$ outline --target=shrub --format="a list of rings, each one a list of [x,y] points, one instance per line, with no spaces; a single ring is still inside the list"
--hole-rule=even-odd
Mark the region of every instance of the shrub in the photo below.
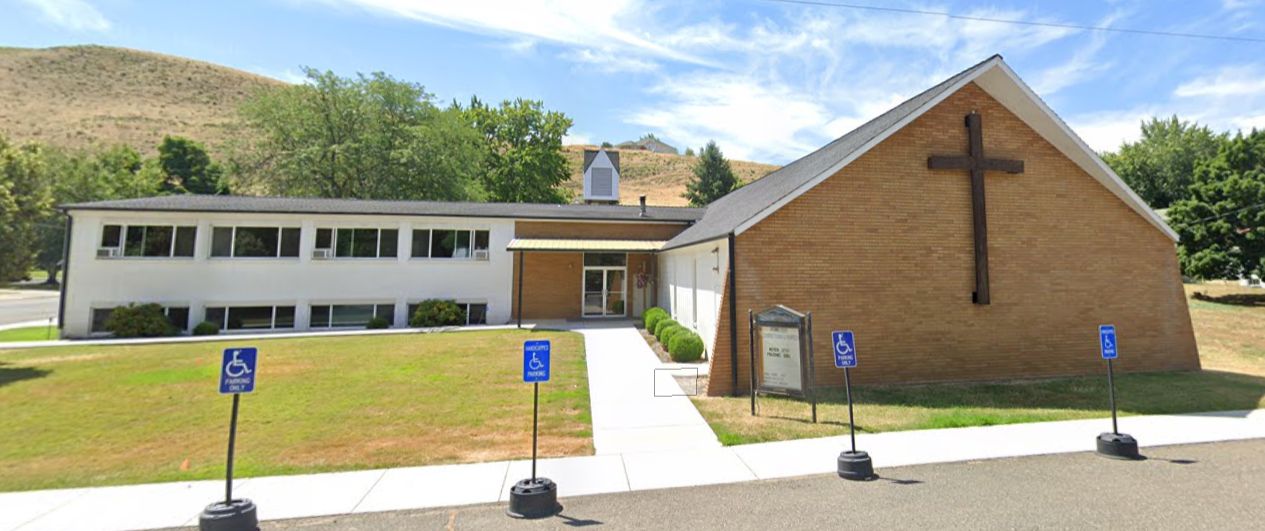
[[[369,320],[366,325],[366,329],[374,330],[375,329],[386,329],[390,327],[390,323],[383,317],[375,317]]]
[[[461,325],[465,323],[465,314],[461,307],[451,300],[430,299],[421,302],[409,321],[411,327],[432,327]]]
[[[670,318],[665,318],[657,322],[653,332],[656,338],[662,341],[662,333],[665,328],[670,325],[674,324],[679,325],[676,321]]]
[[[192,331],[192,335],[197,336],[203,336],[218,335],[220,331],[220,328],[218,324],[208,321],[203,321],[195,326]]]
[[[693,362],[701,359],[704,348],[703,341],[699,335],[691,331],[687,331],[687,333],[678,333],[671,339],[668,350],[672,360],[678,362]]]
[[[655,325],[661,320],[670,317],[666,310],[658,307],[650,307],[644,311],[642,316],[645,329],[652,332],[655,328]]]
[[[105,328],[119,338],[156,337],[176,335],[180,332],[167,318],[161,305],[152,304],[132,305],[114,308],[105,323]]]
[[[690,331],[682,325],[674,322],[673,324],[664,328],[663,336],[660,340],[660,344],[667,350],[673,338],[681,334]]]

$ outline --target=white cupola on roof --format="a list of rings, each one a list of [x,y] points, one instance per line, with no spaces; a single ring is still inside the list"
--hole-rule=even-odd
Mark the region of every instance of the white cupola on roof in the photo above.
[[[585,150],[584,154],[583,187],[583,198],[585,203],[619,203],[619,152],[602,150]]]

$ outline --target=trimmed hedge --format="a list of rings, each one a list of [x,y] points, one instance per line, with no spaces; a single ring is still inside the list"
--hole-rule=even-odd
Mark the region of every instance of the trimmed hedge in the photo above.
[[[663,335],[659,342],[667,349],[675,336],[690,332],[686,328],[678,323],[674,322],[671,326],[665,327]]]
[[[104,323],[105,328],[119,338],[152,337],[172,336],[180,333],[179,329],[172,325],[164,313],[161,305],[151,303],[138,305],[133,304],[114,308]]]
[[[662,341],[663,335],[663,331],[670,325],[680,325],[676,321],[670,318],[666,318],[657,322],[653,332],[656,338]]]
[[[218,324],[208,321],[203,321],[195,326],[192,331],[192,335],[197,336],[205,336],[218,335],[220,332],[220,328]]]
[[[366,325],[366,329],[374,330],[375,329],[386,329],[390,327],[390,323],[383,317],[374,317],[368,321]]]
[[[645,329],[653,332],[657,323],[662,320],[670,317],[667,311],[658,307],[650,307],[644,311],[642,316]]]
[[[677,362],[694,362],[701,359],[704,349],[703,341],[700,336],[692,331],[686,330],[682,333],[678,333],[671,337],[668,349],[671,359]]]
[[[420,302],[414,314],[410,317],[409,324],[413,327],[426,327],[453,326],[465,324],[465,314],[461,307],[451,300],[430,299]]]

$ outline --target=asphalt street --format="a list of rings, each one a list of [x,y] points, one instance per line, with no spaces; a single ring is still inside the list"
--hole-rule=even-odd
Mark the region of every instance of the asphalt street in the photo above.
[[[55,290],[0,290],[0,325],[41,320],[46,320],[50,317],[55,317],[58,310],[58,299],[59,293]]]
[[[832,475],[690,488],[565,498],[562,516],[534,521],[508,519],[503,504],[414,511],[389,512],[265,522],[262,529],[370,530],[389,529],[566,529],[588,527],[596,529],[822,529],[840,528],[927,529],[1103,528],[1124,529],[1261,528],[1265,525],[1265,439],[1145,449],[1148,460],[1132,462],[1110,460],[1089,453],[1031,457],[882,469],[882,449],[870,449],[882,479],[871,482],[849,482]]]

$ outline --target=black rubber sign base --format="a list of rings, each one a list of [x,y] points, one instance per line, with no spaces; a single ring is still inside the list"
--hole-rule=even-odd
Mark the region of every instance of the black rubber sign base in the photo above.
[[[199,530],[204,531],[255,531],[259,530],[257,513],[255,504],[250,499],[234,499],[227,503],[220,501],[207,506],[201,514],[199,520]]]
[[[867,452],[861,451],[845,451],[840,453],[837,463],[837,471],[839,476],[845,479],[857,481],[866,481],[878,478],[874,473],[871,459]]]
[[[562,507],[557,501],[557,485],[548,478],[538,477],[537,478],[520,480],[511,488],[508,515],[515,518],[536,519],[554,516],[562,511]]]
[[[1103,456],[1115,459],[1130,460],[1138,460],[1142,458],[1139,452],[1137,442],[1133,437],[1127,434],[1106,432],[1099,435],[1096,440],[1097,446],[1097,453]]]

